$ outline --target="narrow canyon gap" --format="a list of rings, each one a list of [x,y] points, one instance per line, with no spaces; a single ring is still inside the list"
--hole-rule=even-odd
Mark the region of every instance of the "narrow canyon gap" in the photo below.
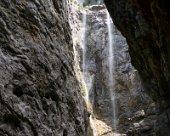
[[[88,98],[88,106],[90,104],[90,109],[92,106],[92,111],[90,111],[92,117],[96,127],[98,135],[118,135],[122,134],[132,135],[136,134],[149,135],[154,135],[155,117],[155,104],[143,91],[138,73],[131,64],[131,60],[128,52],[128,48],[126,40],[116,28],[113,23],[109,16],[108,12],[103,3],[96,2],[91,4],[84,4],[84,7],[80,9],[81,15],[81,27],[82,31],[80,34],[85,44],[85,49],[84,44],[80,50],[80,64],[85,77],[86,93],[86,98]],[[86,31],[84,34],[84,30]]]

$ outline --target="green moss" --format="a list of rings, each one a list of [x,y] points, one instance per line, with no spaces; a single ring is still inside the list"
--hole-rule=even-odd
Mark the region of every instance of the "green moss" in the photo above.
[[[70,0],[71,3],[75,5],[78,9],[78,10],[82,11],[87,10],[91,7],[89,6],[84,4],[82,5],[76,0]]]

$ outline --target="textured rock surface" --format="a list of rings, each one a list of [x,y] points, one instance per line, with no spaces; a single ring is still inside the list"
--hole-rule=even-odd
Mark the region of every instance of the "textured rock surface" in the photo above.
[[[152,98],[157,104],[157,108],[158,118],[156,125],[157,136],[169,136],[170,128],[170,98],[169,100],[170,94],[170,83],[169,85],[170,79],[170,52],[169,54],[170,46],[170,2],[167,0],[142,0],[144,1],[136,0],[105,0],[106,5],[110,12],[114,22],[118,28],[127,39],[129,46],[129,50],[132,60],[133,65],[137,68],[142,79],[142,81],[145,90]]]
[[[3,136],[65,136],[82,136],[86,135],[88,122],[87,114],[85,106],[81,96],[81,89],[73,66],[74,64],[73,47],[68,19],[68,4],[66,0],[59,1],[57,0],[44,0],[46,1],[38,0],[1,0],[0,3],[0,80],[0,135]]]

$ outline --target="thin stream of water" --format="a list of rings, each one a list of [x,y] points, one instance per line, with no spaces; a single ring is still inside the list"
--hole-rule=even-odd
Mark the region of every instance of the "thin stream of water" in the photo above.
[[[82,21],[83,25],[82,23],[82,28],[83,32],[82,30],[81,44],[83,53],[83,61],[82,65],[83,75],[83,79],[85,90],[85,92],[86,100],[90,99],[88,97],[89,95],[88,90],[86,84],[86,71],[87,73],[86,68],[86,31],[87,17],[85,10],[82,16]]]
[[[87,65],[89,64],[86,64],[86,33],[87,17],[86,12],[84,12],[82,17],[83,27],[82,25],[83,29],[82,27],[83,30],[81,40],[82,40],[81,43],[82,48],[83,52],[83,65],[82,63],[83,67],[82,65],[83,73],[83,79],[85,90],[85,94],[86,92],[85,96],[87,97],[85,97],[88,102],[90,103],[89,95],[89,91],[92,86],[93,76],[92,77],[88,74],[87,69]],[[90,116],[90,124],[93,131],[93,136],[98,136],[98,135],[95,122],[94,121],[92,118],[92,116]]]
[[[116,117],[116,107],[115,100],[114,85],[114,80],[113,76],[114,68],[114,50],[113,46],[114,42],[112,31],[113,33],[113,24],[110,16],[108,12],[107,13],[107,25],[108,29],[109,45],[109,55],[108,59],[109,67],[109,91],[111,99],[112,109],[113,119],[112,123],[114,131],[116,131],[117,118]]]

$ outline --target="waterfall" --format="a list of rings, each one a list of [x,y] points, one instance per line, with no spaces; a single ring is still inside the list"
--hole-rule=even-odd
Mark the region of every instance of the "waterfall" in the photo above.
[[[84,11],[84,13],[82,15],[82,28],[83,32],[82,30],[81,44],[83,56],[82,58],[83,60],[82,66],[83,74],[82,72],[83,76],[83,80],[84,84],[83,82],[85,88],[85,92],[86,100],[90,99],[88,97],[89,95],[88,90],[86,84],[86,30],[87,18],[86,11]]]
[[[116,132],[116,126],[117,122],[116,115],[116,107],[115,100],[114,85],[114,80],[113,76],[114,68],[114,49],[113,47],[114,41],[112,33],[113,31],[113,24],[110,16],[108,12],[107,13],[107,25],[108,29],[109,45],[109,55],[108,59],[109,67],[109,91],[111,99],[112,109],[113,120],[112,121],[113,128]]]
[[[83,54],[83,73],[87,72],[85,71],[86,69],[86,59],[85,61],[86,57],[86,25],[87,19],[86,12],[84,12],[83,15],[83,20],[82,18],[83,22],[83,27],[82,38],[82,42],[81,46],[82,44]]]
[[[91,89],[94,76],[92,76],[88,73],[87,68],[88,64],[86,62],[86,50],[87,52],[86,45],[86,33],[87,17],[86,12],[85,10],[82,16],[82,28],[83,32],[82,30],[81,44],[83,56],[82,60],[83,59],[82,69],[83,81],[85,92],[85,97],[87,102],[90,103],[89,94],[89,90]],[[97,129],[96,130],[96,125],[92,117],[92,116],[91,114],[89,119],[90,121],[90,125],[93,131],[93,136],[98,136]]]

